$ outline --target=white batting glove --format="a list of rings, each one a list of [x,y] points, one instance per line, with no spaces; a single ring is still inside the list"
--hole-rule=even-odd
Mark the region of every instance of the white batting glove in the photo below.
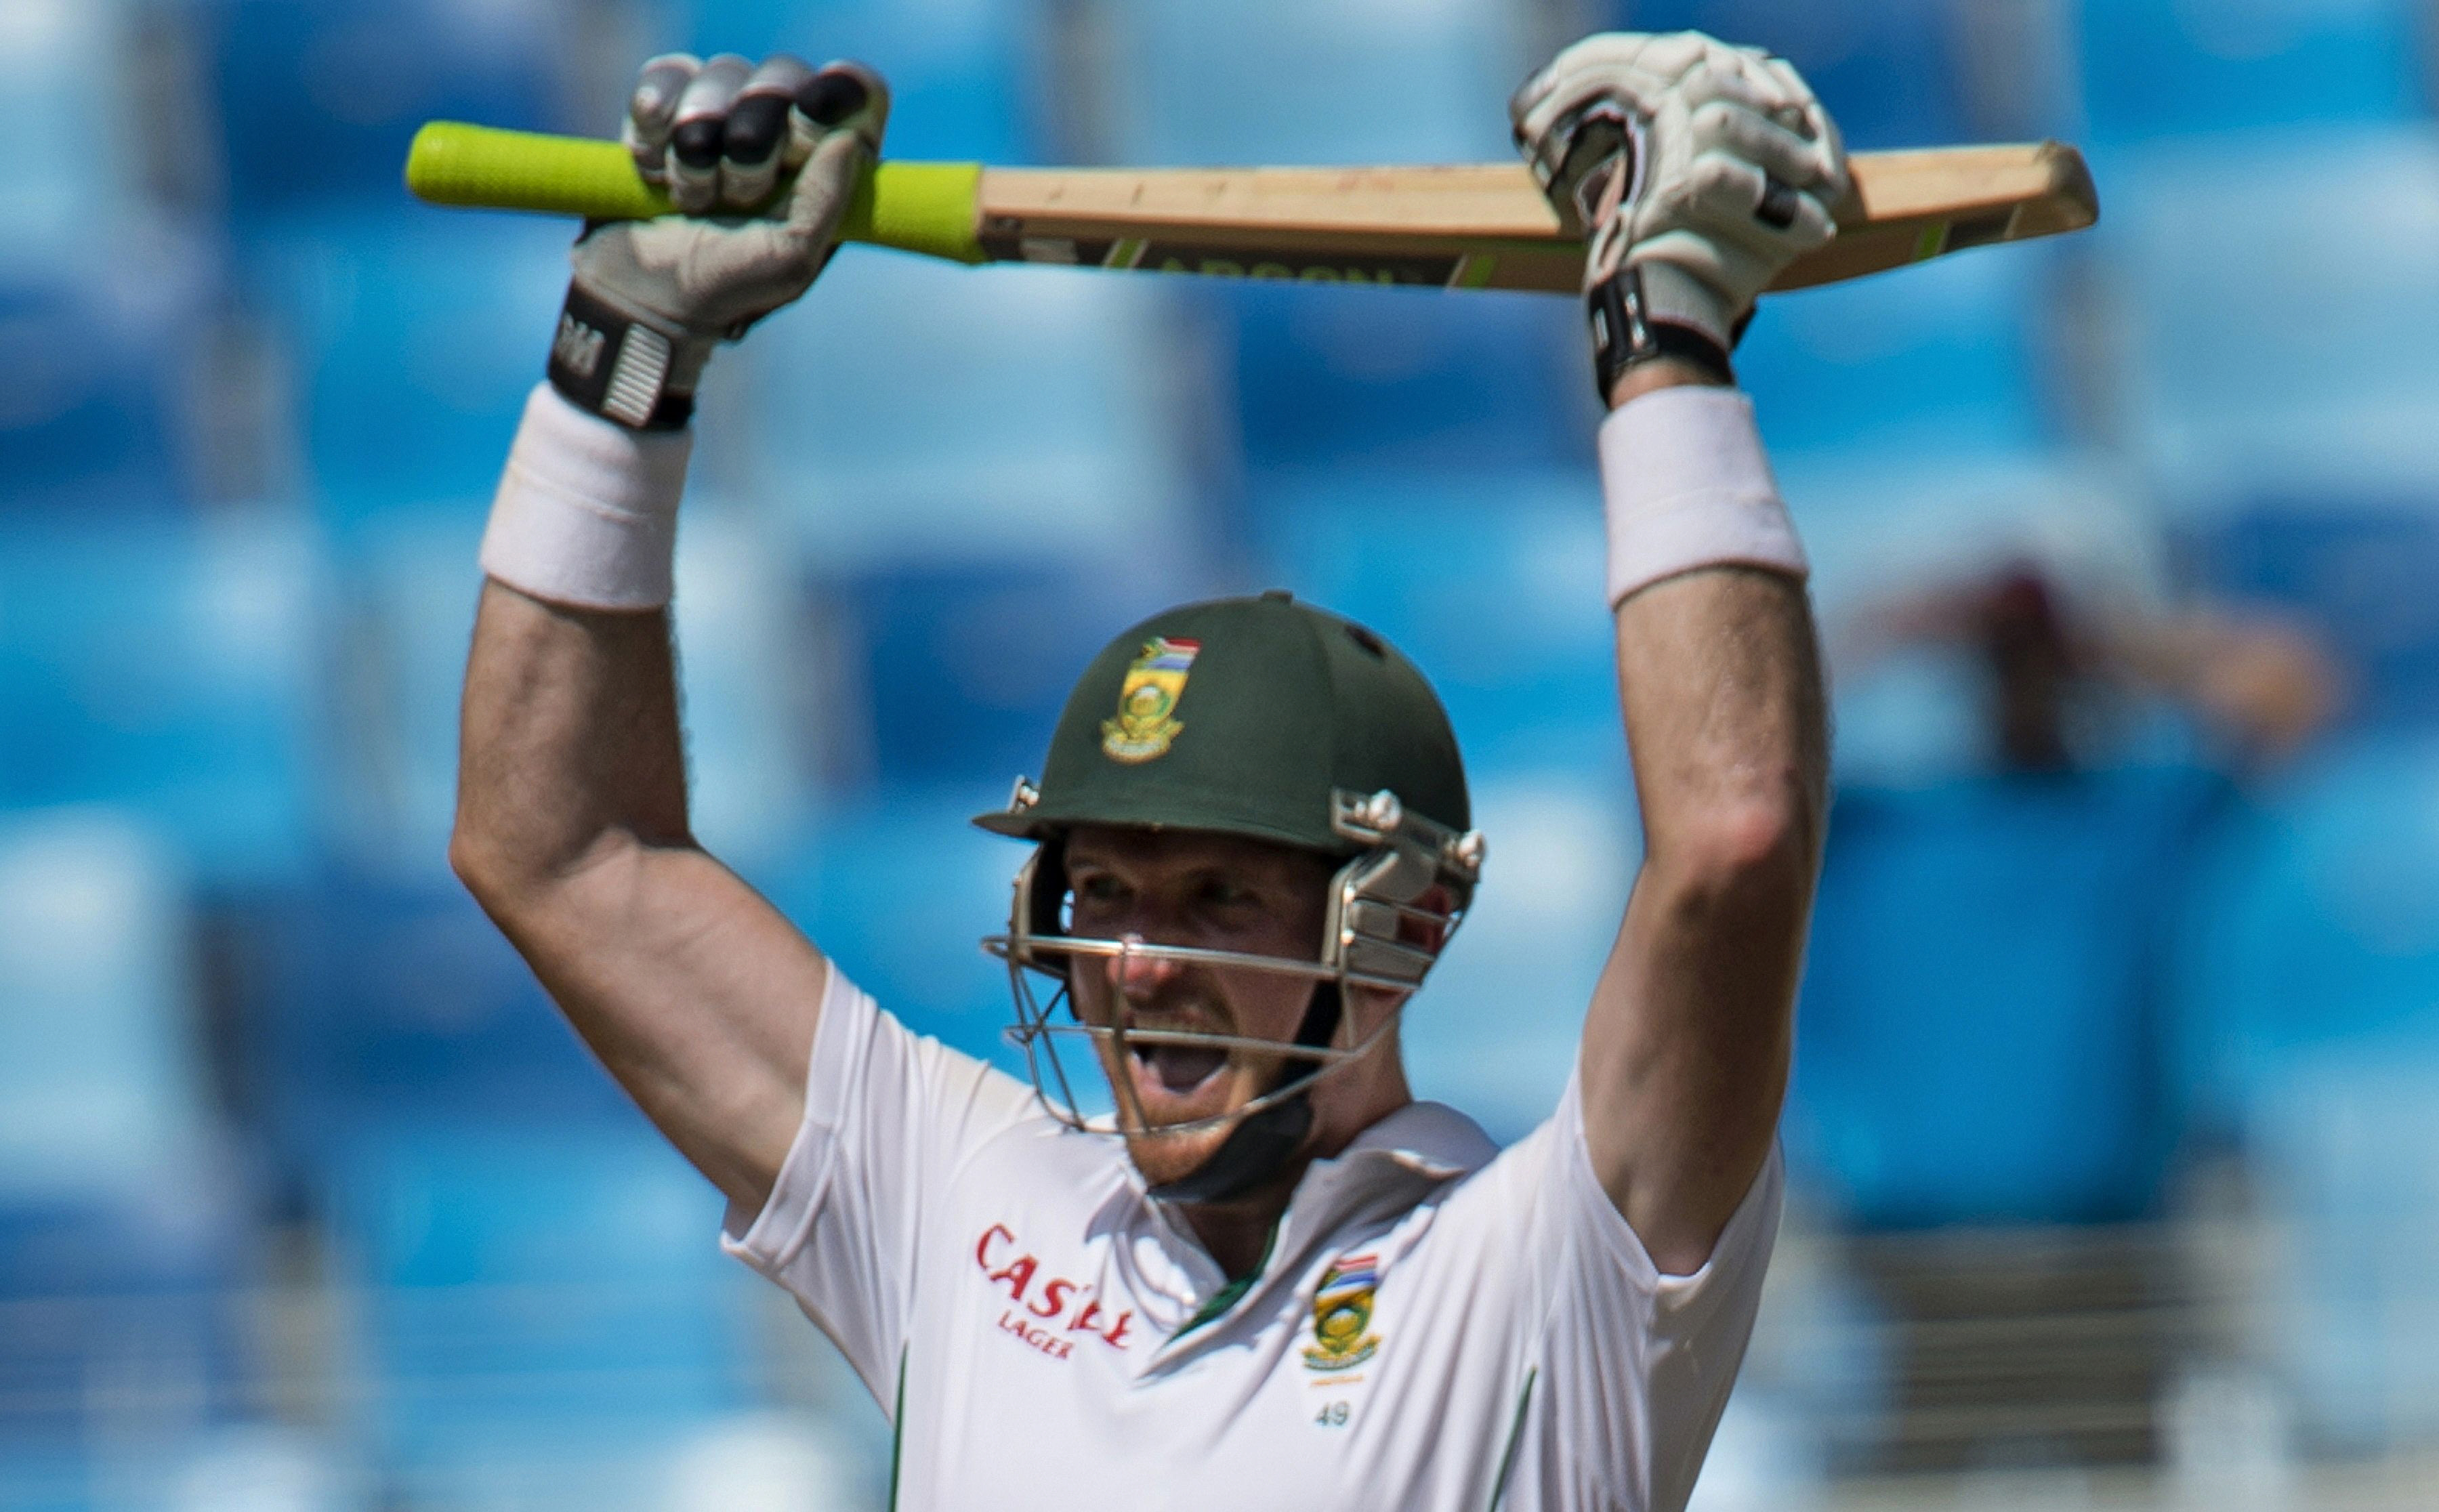
[[[1588,236],[1585,289],[1595,329],[1597,379],[1605,398],[1619,372],[1655,356],[1682,356],[1727,373],[1727,356],[1762,290],[1796,257],[1827,243],[1836,234],[1831,209],[1847,188],[1844,154],[1834,124],[1794,67],[1757,49],[1734,47],[1699,33],[1606,33],[1576,42],[1523,84],[1509,102],[1515,139],[1564,222]]]
[[[862,176],[878,154],[889,107],[886,85],[859,63],[833,62],[818,70],[783,54],[757,65],[728,53],[703,62],[685,54],[654,58],[640,73],[622,134],[643,176],[666,187],[684,214],[588,226],[570,253],[574,273],[548,369],[553,387],[579,407],[638,429],[673,429],[685,424],[702,371],[715,347],[805,293],[835,249],[837,229]],[[797,172],[784,197],[758,217],[783,172]]]

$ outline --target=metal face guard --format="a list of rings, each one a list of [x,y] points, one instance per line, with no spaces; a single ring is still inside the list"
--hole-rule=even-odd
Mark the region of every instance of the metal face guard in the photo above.
[[[1123,1058],[1130,1042],[1194,1045],[1228,1053],[1253,1052],[1309,1065],[1244,1106],[1213,1117],[1154,1128],[1131,1106],[1138,1131],[1184,1134],[1240,1120],[1300,1096],[1322,1077],[1369,1053],[1396,1022],[1394,1011],[1359,1042],[1347,1042],[1351,1023],[1340,1013],[1326,1043],[1302,1043],[1190,1030],[1134,1029],[1077,1023],[1066,997],[1074,960],[1143,959],[1291,975],[1344,991],[1352,986],[1410,992],[1420,985],[1438,952],[1398,939],[1399,927],[1410,920],[1439,930],[1442,947],[1460,924],[1486,851],[1480,832],[1457,833],[1410,811],[1388,791],[1365,796],[1339,791],[1331,795],[1332,830],[1366,847],[1334,876],[1319,960],[1311,960],[1062,934],[1063,876],[1041,877],[1045,848],[1028,859],[1016,877],[1008,932],[984,939],[985,951],[1007,963],[1016,1015],[1007,1036],[1025,1052],[1030,1077],[1050,1112],[1072,1129],[1102,1133],[1128,1133],[1115,1114],[1100,1119],[1083,1113],[1059,1046],[1114,1041]],[[1448,885],[1461,901],[1445,912],[1415,902],[1434,885]],[[1059,984],[1046,1000],[1036,991],[1033,974]],[[1132,1092],[1112,1087],[1113,1103],[1130,1104]],[[1092,1074],[1101,1079],[1103,1069],[1095,1056]]]

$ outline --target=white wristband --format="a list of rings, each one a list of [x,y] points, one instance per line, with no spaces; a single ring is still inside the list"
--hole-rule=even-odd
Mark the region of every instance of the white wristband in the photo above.
[[[691,444],[690,430],[636,432],[572,406],[545,382],[531,393],[493,504],[480,556],[482,570],[492,578],[537,598],[576,607],[613,610],[650,610],[667,605],[671,596],[676,517]]]
[[[1735,389],[1709,385],[1676,385],[1644,394],[1614,410],[1599,427],[1598,445],[1608,531],[1608,595],[1612,609],[1639,589],[1664,578],[1706,566],[1736,564],[1773,570],[1802,579],[1809,568],[1763,451],[1749,398]]]

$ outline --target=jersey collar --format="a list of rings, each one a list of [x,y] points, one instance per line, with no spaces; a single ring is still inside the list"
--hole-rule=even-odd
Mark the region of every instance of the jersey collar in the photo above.
[[[1144,1204],[1174,1264],[1191,1279],[1200,1298],[1190,1316],[1214,1311],[1208,1321],[1172,1338],[1158,1353],[1165,1364],[1230,1336],[1234,1320],[1263,1314],[1261,1299],[1279,1286],[1296,1286],[1322,1250],[1342,1247],[1364,1231],[1378,1232],[1411,1211],[1440,1185],[1479,1169],[1497,1154],[1497,1147],[1472,1119],[1443,1104],[1411,1101],[1365,1129],[1339,1156],[1313,1161],[1294,1190],[1260,1266],[1240,1283],[1230,1283],[1183,1222],[1148,1201]],[[1233,1290],[1227,1306],[1208,1310],[1208,1304]]]

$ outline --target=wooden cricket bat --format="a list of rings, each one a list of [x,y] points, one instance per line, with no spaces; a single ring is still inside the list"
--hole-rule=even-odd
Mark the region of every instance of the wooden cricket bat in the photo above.
[[[1521,163],[1434,167],[1193,169],[1021,169],[884,160],[867,177],[843,225],[842,238],[954,260],[1094,266],[1300,281],[1576,293],[1584,247],[1567,235]],[[2098,202],[2089,171],[2074,147],[2052,142],[1852,154],[1853,191],[1835,208],[1840,237],[1792,264],[1771,287],[1784,290],[1851,278],[1967,248],[2074,231],[2094,223]],[[640,178],[620,144],[433,121],[417,134],[405,168],[408,188],[428,202],[629,220],[671,212],[666,194]]]

